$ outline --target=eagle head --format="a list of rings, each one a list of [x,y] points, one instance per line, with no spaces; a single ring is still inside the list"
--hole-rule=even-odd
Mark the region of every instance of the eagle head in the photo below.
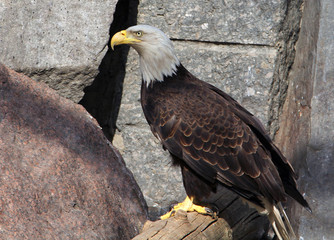
[[[116,33],[112,38],[111,43],[112,50],[116,45],[127,44],[134,48],[138,53],[140,57],[140,68],[143,80],[147,86],[152,82],[157,81],[163,81],[165,77],[172,76],[176,71],[180,63],[175,54],[174,48],[170,39],[160,30],[154,27],[146,25],[136,25]]]

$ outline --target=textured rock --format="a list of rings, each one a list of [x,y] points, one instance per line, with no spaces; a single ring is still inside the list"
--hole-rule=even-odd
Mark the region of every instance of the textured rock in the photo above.
[[[124,147],[121,151],[128,166],[133,173],[145,196],[151,211],[159,213],[161,207],[165,208],[176,201],[181,201],[185,197],[179,168],[171,167],[171,160],[167,152],[163,151],[159,142],[152,134],[143,115],[140,103],[140,88],[141,82],[136,52],[132,48],[129,54],[122,99],[117,125],[119,130],[115,144],[117,146],[117,140],[121,140]],[[175,41],[174,44],[179,57],[184,66],[196,76],[201,79],[209,82],[235,97],[238,101],[261,119],[264,124],[267,122],[268,102],[269,91],[272,80],[276,50],[270,47],[238,46],[230,46],[179,41]]]
[[[0,219],[0,239],[129,239],[138,233],[146,219],[146,204],[133,176],[127,168],[118,152],[107,140],[92,117],[80,106],[63,98],[43,84],[37,83],[25,76],[0,65]]]
[[[313,84],[313,94],[311,103],[310,136],[310,140],[307,146],[307,156],[303,174],[305,177],[301,179],[301,184],[305,185],[305,190],[311,199],[313,210],[313,216],[304,211],[301,217],[299,231],[306,239],[314,239],[316,238],[329,239],[333,238],[334,234],[333,224],[334,220],[334,204],[333,200],[334,192],[334,184],[332,180],[334,177],[334,128],[334,114],[332,109],[334,108],[334,99],[331,97],[334,93],[334,42],[333,38],[329,33],[334,31],[333,23],[334,19],[333,11],[334,7],[334,2],[329,0],[322,0],[320,3],[319,28],[318,39],[316,47],[316,61],[313,66],[314,71],[312,76]],[[318,5],[317,1],[312,1],[312,5]]]
[[[286,13],[279,35],[277,45],[277,56],[275,62],[275,66],[273,78],[272,85],[270,89],[269,104],[270,107],[268,121],[268,127],[270,132],[272,136],[274,136],[279,127],[279,117],[282,112],[283,105],[286,99],[289,80],[288,76],[295,58],[295,47],[299,34],[302,11],[303,0],[297,0],[295,1],[287,1],[287,8]]]
[[[334,219],[334,184],[332,180],[334,176],[334,155],[333,151],[334,145],[333,115],[334,101],[332,97],[334,93],[334,42],[331,34],[334,30],[333,24],[334,20],[333,13],[334,5],[333,1],[327,0],[320,1],[306,1],[304,6],[300,36],[296,46],[296,58],[289,77],[290,81],[287,100],[284,105],[282,114],[280,118],[280,128],[276,136],[276,140],[298,171],[300,188],[305,191],[306,197],[313,211],[312,215],[299,206],[295,206],[293,210],[295,228],[302,239],[333,239],[334,233],[333,225]]]
[[[204,0],[194,1],[181,1],[173,0],[169,1],[157,0],[154,1],[144,0],[140,4],[138,18],[138,22],[156,26],[165,32],[169,33],[171,38],[189,40],[216,42],[223,42],[252,44],[267,45],[274,46],[276,42],[280,27],[281,22],[284,17],[286,5],[286,1],[282,0],[238,1],[224,0],[226,1],[208,1]]]
[[[115,0],[93,1],[79,1],[81,0],[67,1],[62,0],[54,1],[37,1],[23,0],[21,1],[1,1],[0,6],[0,61],[12,68],[19,71],[22,71],[36,80],[47,82],[52,87],[57,90],[61,95],[78,102],[83,95],[82,89],[91,83],[98,72],[97,68],[104,54],[100,52],[107,43],[109,35],[109,29],[110,25],[113,20],[113,15],[117,1]]]
[[[92,84],[84,89],[85,94],[79,103],[83,105],[86,109],[98,122],[109,139],[113,138],[115,132],[118,113],[121,100],[126,63],[129,47],[125,45],[121,46],[113,51],[111,49],[108,43],[108,50],[103,58],[99,68],[99,72]],[[110,27],[110,31],[109,32],[110,38],[117,32],[128,27],[136,24],[137,20],[137,14],[138,0],[122,0],[117,3],[114,15],[114,19]]]

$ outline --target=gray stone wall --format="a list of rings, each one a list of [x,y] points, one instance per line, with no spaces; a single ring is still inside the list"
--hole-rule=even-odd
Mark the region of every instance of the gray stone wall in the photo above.
[[[182,1],[172,0],[168,1],[158,0],[153,1],[143,0],[139,6],[138,22],[153,25],[168,33],[171,38],[182,40],[189,40],[222,43],[238,43],[243,44],[266,45],[274,46],[277,40],[281,23],[284,17],[286,5],[285,1],[278,0],[240,1],[207,1],[203,0],[195,1]]]
[[[330,0],[312,1],[305,1],[301,26],[300,36],[297,43],[295,60],[289,75],[289,85],[286,99],[280,119],[280,129],[276,136],[276,140],[286,155],[292,162],[299,175],[299,185],[308,200],[313,212],[312,214],[290,202],[290,210],[295,228],[302,239],[333,239],[334,233],[333,225],[334,221],[334,203],[333,199],[334,193],[334,185],[333,181],[334,173],[334,148],[333,111],[334,103],[333,99],[334,69],[334,52],[333,25],[334,19],[333,15],[334,3]]]
[[[287,95],[280,118],[279,125],[280,127],[275,137],[276,141],[295,168],[299,176],[299,185],[314,212],[311,214],[294,203],[289,202],[289,213],[292,218],[294,227],[301,239],[333,239],[334,233],[333,229],[334,215],[333,205],[334,187],[332,180],[334,176],[333,145],[334,136],[333,125],[333,98],[334,68],[333,49],[334,44],[333,33],[333,16],[334,3],[330,0],[323,0],[319,1],[312,0],[304,2],[303,13],[299,38],[296,45],[296,53],[293,65],[289,73]]]
[[[82,1],[78,0],[68,1],[63,0],[51,1],[19,0],[21,1],[0,1],[0,61],[11,68],[24,73],[36,80],[45,82],[54,89],[58,90],[59,94],[72,100],[77,102],[83,97],[83,88],[91,84],[98,72],[98,67],[105,53],[101,52],[108,41],[110,24],[113,20],[113,14],[118,0],[89,1]]]

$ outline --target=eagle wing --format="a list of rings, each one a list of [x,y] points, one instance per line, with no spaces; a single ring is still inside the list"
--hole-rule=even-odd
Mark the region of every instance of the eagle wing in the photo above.
[[[155,118],[151,125],[152,130],[162,141],[164,148],[168,149],[171,154],[182,160],[199,175],[211,183],[218,181],[247,199],[254,199],[254,197],[263,196],[272,201],[281,201],[286,199],[282,182],[278,172],[271,158],[271,153],[254,132],[252,123],[259,132],[264,131],[262,124],[246,118],[254,117],[227,95],[224,97],[221,92],[210,85],[201,82],[202,85],[195,84],[191,87],[177,91],[163,93],[171,96],[162,98],[166,102],[162,104],[156,103]]]

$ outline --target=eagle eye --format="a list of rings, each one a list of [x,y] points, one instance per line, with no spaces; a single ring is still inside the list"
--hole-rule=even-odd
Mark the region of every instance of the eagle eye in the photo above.
[[[141,37],[143,34],[143,32],[142,31],[139,31],[135,32],[135,33],[137,37]]]

